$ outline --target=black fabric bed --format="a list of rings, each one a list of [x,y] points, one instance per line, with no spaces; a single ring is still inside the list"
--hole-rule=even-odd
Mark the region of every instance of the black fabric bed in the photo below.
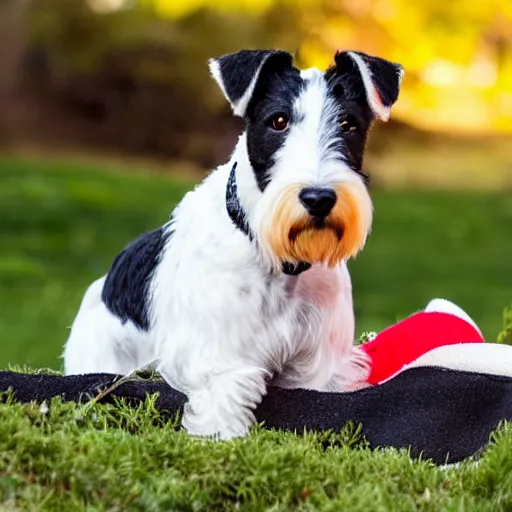
[[[489,441],[490,435],[502,420],[512,420],[512,378],[429,367],[408,369],[382,385],[349,393],[324,393],[308,390],[290,390],[271,388],[256,412],[257,420],[266,427],[301,432],[305,429],[314,431],[339,430],[349,421],[362,425],[362,432],[371,448],[388,447],[409,448],[413,457],[422,456],[440,464],[458,462],[470,456],[479,454]],[[42,401],[58,395],[69,401],[83,401],[105,389],[120,377],[106,374],[92,374],[79,376],[33,375],[5,371],[0,373],[0,391],[14,390],[15,399],[21,402]],[[171,412],[180,411],[186,400],[185,395],[169,387],[165,382],[133,380],[123,383],[102,400],[111,402],[114,397],[130,398],[129,403],[137,403],[148,394],[159,393],[157,404],[158,410]]]

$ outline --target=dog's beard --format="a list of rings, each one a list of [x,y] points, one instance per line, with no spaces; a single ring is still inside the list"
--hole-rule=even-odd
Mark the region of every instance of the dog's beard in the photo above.
[[[329,267],[333,267],[341,262],[355,256],[364,246],[371,227],[372,217],[372,204],[367,189],[361,181],[354,181],[340,184],[334,187],[337,197],[336,203],[329,216],[322,220],[316,219],[307,214],[299,202],[298,195],[303,186],[295,184],[284,189],[277,200],[273,211],[263,229],[263,242],[271,254],[271,259],[276,263],[286,261],[293,263],[304,262],[313,263],[326,263]]]

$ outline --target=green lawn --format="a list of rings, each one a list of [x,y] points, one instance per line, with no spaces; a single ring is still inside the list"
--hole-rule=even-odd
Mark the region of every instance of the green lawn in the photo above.
[[[192,183],[133,173],[104,172],[87,166],[0,157],[0,342],[0,368],[12,363],[58,368],[61,349],[85,288],[91,281],[105,272],[116,253],[135,236],[164,222],[175,204]],[[489,340],[494,340],[501,326],[501,311],[512,298],[512,196],[504,195],[446,192],[396,191],[374,191],[375,215],[374,229],[365,250],[350,266],[353,277],[358,333],[369,330],[379,330],[425,305],[430,298],[440,296],[453,300],[467,310],[478,322]]]
[[[353,432],[317,435],[289,434],[257,429],[247,438],[231,442],[205,443],[176,430],[176,421],[169,422],[155,411],[151,397],[138,409],[109,405],[81,406],[54,401],[46,406],[14,404],[0,399],[0,510],[75,511],[290,511],[472,511],[512,511],[512,427],[501,430],[477,465],[468,460],[459,467],[443,470],[426,461],[411,461],[405,451],[385,450],[370,452]],[[177,183],[162,177],[106,173],[83,166],[34,163],[0,157],[0,347],[0,368],[15,363],[59,368],[58,355],[86,284],[106,270],[112,258],[132,236],[162,223],[190,183]],[[423,306],[433,295],[453,299],[469,311],[480,324],[489,340],[494,340],[501,326],[502,309],[512,298],[512,236],[512,198],[506,196],[431,192],[375,192],[375,228],[364,254],[351,264],[359,332],[379,329]],[[512,342],[512,328],[501,340]]]
[[[256,511],[352,511],[356,512],[401,511],[455,511],[494,512],[512,510],[512,428],[503,429],[478,464],[466,460],[459,468],[441,469],[426,461],[411,461],[405,451],[383,450],[371,453],[349,428],[340,434],[304,435],[254,429],[250,437],[229,442],[206,443],[177,431],[155,411],[150,397],[139,409],[131,410],[124,406],[102,405],[87,410],[73,404],[50,403],[45,411],[36,405],[0,405],[0,511],[24,510],[66,512],[83,511]]]

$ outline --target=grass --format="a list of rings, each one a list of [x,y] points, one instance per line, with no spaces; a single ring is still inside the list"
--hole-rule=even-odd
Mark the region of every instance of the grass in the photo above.
[[[506,307],[503,313],[503,328],[499,335],[497,339],[498,343],[512,345],[512,303],[507,307]]]
[[[0,368],[10,363],[60,368],[59,355],[86,286],[105,272],[116,253],[136,235],[165,221],[174,205],[193,184],[189,181],[132,173],[107,172],[91,165],[0,156],[0,338]],[[441,191],[392,191],[374,190],[375,219],[373,232],[363,253],[350,264],[353,281],[358,332],[381,329],[423,307],[433,297],[440,296],[456,301],[476,319],[488,340],[494,341],[501,326],[501,311],[511,298],[512,256],[512,194]]]
[[[425,460],[411,461],[406,451],[389,450],[369,451],[355,428],[324,434],[283,433],[256,428],[248,438],[214,444],[202,442],[176,430],[178,418],[164,418],[155,409],[153,396],[138,408],[100,403],[88,408],[56,399],[44,406],[15,404],[7,394],[0,402],[0,511],[100,511],[303,510],[350,511],[496,511],[512,509],[512,428],[505,425],[492,437],[491,444],[477,464],[469,459],[457,468],[442,469]],[[58,368],[60,350],[87,283],[105,271],[113,256],[131,237],[162,222],[191,183],[158,177],[106,172],[86,165],[47,163],[0,156],[0,344],[0,368],[15,363]],[[510,300],[512,198],[505,195],[449,192],[374,191],[376,217],[373,234],[364,253],[352,264],[358,332],[380,329],[419,308],[436,295],[458,301],[475,318],[490,341],[495,340],[502,323],[501,311]],[[500,341],[508,343],[512,327],[511,312],[506,312]]]
[[[19,405],[6,398],[0,407],[0,510],[75,511],[210,511],[214,510],[239,511],[339,510],[364,511],[504,511],[512,508],[512,428],[504,426],[492,436],[491,444],[478,463],[468,459],[458,467],[440,468],[425,460],[410,460],[405,450],[384,449],[373,452],[367,449],[356,428],[349,426],[339,433],[310,434],[269,431],[256,427],[248,438],[218,443],[203,442],[177,430],[177,418],[163,418],[154,408],[154,397],[148,397],[140,407],[130,409],[123,402],[113,405],[96,405],[86,411],[82,406],[56,399],[42,406],[34,404]]]
[[[13,159],[0,159],[0,216],[2,220],[0,234],[0,305],[0,339],[2,343],[0,367],[10,363],[28,363],[38,366],[59,367],[58,357],[82,294],[90,281],[105,272],[114,254],[133,236],[166,220],[172,207],[190,187],[190,183],[170,182],[163,178],[101,172],[86,166],[26,162]]]

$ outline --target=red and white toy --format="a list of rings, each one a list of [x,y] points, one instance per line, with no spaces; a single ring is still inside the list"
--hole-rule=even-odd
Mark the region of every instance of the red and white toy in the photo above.
[[[392,378],[405,369],[421,366],[434,366],[458,370],[505,375],[510,375],[511,352],[509,347],[497,344],[485,343],[481,331],[468,314],[452,302],[442,299],[433,299],[424,310],[414,314],[379,333],[374,339],[363,344],[362,347],[370,358],[370,373],[366,380],[366,385],[378,385]]]

